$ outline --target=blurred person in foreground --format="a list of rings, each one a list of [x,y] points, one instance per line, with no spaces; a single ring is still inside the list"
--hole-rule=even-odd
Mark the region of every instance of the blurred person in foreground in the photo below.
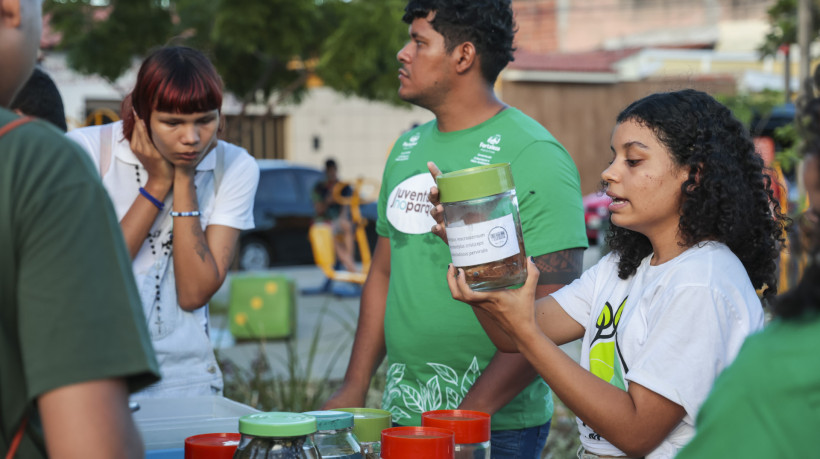
[[[437,119],[404,133],[395,143],[385,167],[378,206],[377,232],[379,236],[367,282],[364,286],[355,342],[343,386],[324,407],[363,406],[370,380],[386,353],[389,365],[382,407],[392,413],[393,422],[402,425],[419,425],[422,411],[460,408],[492,414],[492,458],[540,458],[548,434],[553,408],[552,392],[521,355],[497,352],[470,309],[451,299],[444,274],[451,257],[448,246],[430,231],[435,222],[430,213],[429,191],[435,184],[427,163],[434,161],[442,171],[448,172],[491,163],[510,163],[519,202],[525,249],[542,271],[536,293],[542,297],[577,278],[581,271],[586,239],[578,170],[566,150],[542,125],[498,99],[492,88],[500,71],[513,59],[514,20],[510,0],[413,0],[407,4],[403,19],[409,26],[410,41],[399,51],[399,97],[434,113]]]
[[[353,227],[350,217],[350,211],[349,206],[340,204],[336,200],[334,190],[340,184],[338,176],[338,167],[336,161],[328,158],[325,163],[325,178],[317,183],[312,190],[312,198],[316,214],[316,222],[325,222],[331,226],[335,251],[337,258],[348,272],[357,272],[354,259],[354,240]],[[353,190],[349,185],[343,184],[340,195],[348,197],[352,195]]]
[[[11,104],[10,108],[18,114],[37,117],[49,122],[62,131],[67,132],[67,126],[63,101],[57,86],[49,75],[39,67],[35,67],[31,76],[16,95]]]
[[[809,251],[808,264],[798,286],[773,299],[775,318],[759,333],[746,340],[735,361],[717,380],[697,419],[695,438],[679,453],[678,458],[805,458],[818,456],[817,433],[820,422],[820,367],[817,351],[820,347],[820,98],[813,98],[806,105],[805,113],[808,122],[804,134],[804,150],[803,178],[810,206],[801,219],[801,231]],[[820,87],[820,70],[815,70],[815,86]]]
[[[4,108],[0,108],[0,255],[0,451],[9,458],[144,458],[143,446],[128,406],[128,393],[156,381],[158,373],[125,245],[111,204],[84,151],[44,122],[23,118]],[[34,68],[41,30],[41,0],[1,0],[0,9],[0,105],[7,108]]]

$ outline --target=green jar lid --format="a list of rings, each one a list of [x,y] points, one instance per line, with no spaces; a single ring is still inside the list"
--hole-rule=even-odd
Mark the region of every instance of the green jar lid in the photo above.
[[[266,437],[294,437],[307,435],[315,433],[317,429],[317,422],[315,417],[307,414],[284,412],[264,412],[245,415],[239,418],[239,432],[248,435]]]
[[[304,412],[303,414],[314,416],[316,419],[318,431],[335,430],[350,428],[354,425],[354,414],[349,412],[326,410],[322,411],[316,411]]]
[[[360,442],[379,442],[381,439],[381,431],[392,426],[391,421],[392,417],[390,412],[385,410],[368,408],[339,408],[338,411],[353,413],[354,417],[354,422],[353,433]]]
[[[441,202],[457,202],[489,196],[515,189],[509,163],[501,163],[470,168],[451,172],[438,176],[436,180]]]

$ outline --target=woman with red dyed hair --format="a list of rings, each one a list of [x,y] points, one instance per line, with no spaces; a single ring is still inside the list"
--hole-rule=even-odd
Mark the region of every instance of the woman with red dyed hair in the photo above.
[[[239,231],[254,227],[252,210],[259,174],[255,160],[242,148],[217,139],[221,119],[222,81],[211,63],[201,52],[185,47],[165,47],[154,52],[142,63],[134,89],[123,103],[123,121],[73,130],[67,135],[88,151],[113,202],[132,260],[132,266],[163,379],[133,397],[172,397],[221,394],[224,383],[208,337],[208,301],[223,283],[237,247]]]

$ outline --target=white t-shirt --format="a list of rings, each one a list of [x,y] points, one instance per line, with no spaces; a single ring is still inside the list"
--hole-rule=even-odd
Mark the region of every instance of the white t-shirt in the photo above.
[[[177,302],[171,246],[173,218],[167,213],[172,209],[173,193],[168,193],[164,206],[132,263],[133,271],[143,304],[143,308],[162,376],[162,380],[139,394],[160,397],[206,395],[222,392],[222,379],[208,336],[208,305],[191,312],[182,310]],[[205,156],[196,167],[195,183],[203,232],[210,225],[218,224],[242,230],[253,228],[253,203],[259,178],[259,168],[253,157],[240,147],[219,140],[224,157],[220,184],[215,194],[214,186],[216,159],[215,149]],[[147,183],[148,175],[123,136],[122,121],[112,124],[110,165],[103,173],[103,183],[113,203],[118,219],[122,219],[139,195],[139,188]],[[92,126],[71,131],[66,135],[79,144],[88,152],[96,167],[100,169],[102,126]]]
[[[682,406],[686,411],[684,418],[647,459],[672,458],[693,436],[695,418],[716,377],[735,357],[746,336],[763,327],[763,310],[758,297],[740,260],[723,243],[707,242],[694,246],[672,260],[657,266],[650,266],[651,255],[643,260],[634,275],[623,281],[617,275],[617,255],[607,255],[575,281],[552,295],[565,311],[586,329],[582,344],[581,365],[603,379],[627,391],[629,382],[635,382]],[[578,419],[581,441],[585,449],[600,455],[624,456],[622,452]]]

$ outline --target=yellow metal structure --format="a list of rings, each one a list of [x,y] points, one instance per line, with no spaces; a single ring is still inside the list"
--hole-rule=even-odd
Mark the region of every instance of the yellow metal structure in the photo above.
[[[89,126],[106,124],[105,118],[109,119],[113,122],[120,120],[119,115],[114,111],[110,109],[106,108],[101,108],[95,110],[87,116],[85,122],[85,126]]]

